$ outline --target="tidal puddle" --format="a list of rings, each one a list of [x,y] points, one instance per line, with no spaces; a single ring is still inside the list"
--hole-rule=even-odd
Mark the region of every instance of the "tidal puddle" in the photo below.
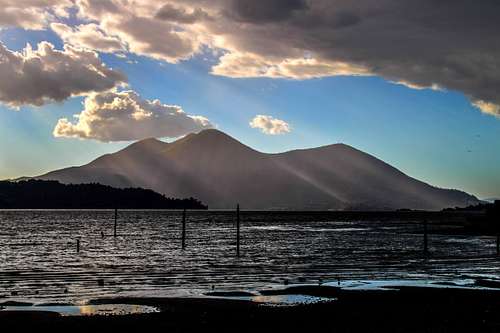
[[[67,305],[27,306],[1,306],[0,311],[43,311],[56,312],[63,316],[75,316],[98,315],[116,315],[139,314],[159,312],[159,309],[155,307],[142,305],[122,304],[103,304],[101,305]]]
[[[249,300],[263,305],[284,306],[299,305],[312,304],[326,302],[331,302],[337,299],[332,298],[318,297],[314,296],[302,295],[297,295],[291,294],[289,295],[265,295],[253,296],[249,298]]]
[[[264,305],[283,306],[288,306],[310,304],[318,303],[323,302],[329,302],[337,299],[332,298],[320,297],[298,294],[267,295],[253,295],[249,293],[243,292],[221,292],[219,293],[210,293],[206,294],[207,296],[226,299],[234,299],[248,301]]]

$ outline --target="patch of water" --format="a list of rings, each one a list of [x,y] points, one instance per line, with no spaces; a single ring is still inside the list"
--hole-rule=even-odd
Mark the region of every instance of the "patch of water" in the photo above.
[[[103,304],[101,305],[46,305],[36,306],[38,305],[30,306],[1,306],[0,311],[41,311],[56,312],[63,316],[76,316],[99,315],[116,315],[139,314],[159,312],[159,309],[155,307],[142,305],[124,304]]]

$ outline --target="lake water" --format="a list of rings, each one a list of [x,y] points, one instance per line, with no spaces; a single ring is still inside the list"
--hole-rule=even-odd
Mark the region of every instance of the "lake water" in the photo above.
[[[118,236],[113,238],[113,211],[0,211],[0,300],[25,300],[39,303],[57,301],[84,303],[90,299],[121,296],[191,296],[219,290],[256,290],[286,284],[362,280],[413,280],[446,281],[482,277],[498,279],[500,262],[496,255],[495,238],[485,236],[429,235],[430,259],[424,260],[422,253],[422,227],[421,223],[364,221],[348,222],[329,220],[328,214],[309,216],[305,214],[243,213],[241,224],[241,258],[236,257],[235,212],[188,212],[186,250],[181,250],[181,211],[119,211]],[[80,238],[80,253],[76,252],[76,241]]]

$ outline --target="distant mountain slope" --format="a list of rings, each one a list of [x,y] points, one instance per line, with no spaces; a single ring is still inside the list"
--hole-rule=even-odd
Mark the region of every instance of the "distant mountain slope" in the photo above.
[[[105,155],[86,165],[54,171],[35,178],[57,180],[66,183],[80,183],[97,182],[117,187],[135,186],[153,189],[170,197],[197,197],[211,208],[233,208],[238,201],[244,208],[261,209],[393,209],[403,208],[437,210],[447,207],[464,206],[480,202],[475,197],[457,190],[440,189],[409,177],[393,167],[374,157],[344,144],[336,144],[312,149],[296,150],[278,154],[266,154],[253,150],[218,130],[206,130],[196,134],[191,134],[172,143],[166,143],[153,139],[139,141],[116,153]]]

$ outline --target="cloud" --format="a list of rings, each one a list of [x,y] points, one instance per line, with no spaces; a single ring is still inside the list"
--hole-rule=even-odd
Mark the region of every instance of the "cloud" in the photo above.
[[[374,75],[415,88],[436,88],[461,92],[473,102],[480,101],[486,103],[480,109],[488,113],[500,105],[500,49],[498,40],[500,4],[497,0],[472,1],[468,0],[377,0],[274,0],[260,1],[238,0],[143,0],[139,1],[119,0],[75,0],[73,7],[79,18],[87,24],[93,24],[93,34],[100,40],[116,41],[130,52],[173,63],[188,59],[207,48],[220,52],[221,56],[211,73],[232,77],[260,77],[302,79],[342,75]],[[58,19],[54,9],[65,2],[53,0],[30,0],[24,2],[8,0],[4,8],[13,8],[14,12],[26,11],[35,13],[33,19],[26,13],[24,23],[14,15],[0,14],[0,26],[10,19],[10,24],[43,26],[45,21]],[[104,46],[94,45],[87,39],[77,37],[73,43],[102,50]],[[80,35],[80,28],[72,28],[73,35]],[[64,39],[64,30],[59,35]]]
[[[194,8],[190,11],[185,9],[187,8],[177,7],[169,3],[165,3],[156,14],[156,18],[167,21],[179,23],[192,24],[203,20],[207,20],[211,19],[210,15],[204,11],[200,8]]]
[[[103,29],[109,33],[118,36],[128,47],[128,51],[138,55],[142,55],[172,63],[187,59],[197,52],[201,45],[196,36],[185,31],[180,30],[176,30],[174,26],[168,22],[148,18],[131,16],[125,19],[120,18],[104,20]]]
[[[136,2],[132,7],[128,1],[92,0],[78,0],[77,5],[81,19],[93,21],[99,25],[99,30],[103,32],[105,36],[112,36],[119,39],[129,52],[172,63],[176,63],[189,58],[200,50],[202,44],[200,35],[193,30],[192,23],[205,17],[206,13],[196,8],[189,10],[163,2],[153,1],[146,1]]]
[[[116,37],[108,36],[95,24],[84,24],[73,27],[60,23],[52,23],[50,26],[53,31],[59,35],[59,36],[65,43],[98,51],[110,53],[117,52],[125,50],[124,46],[120,40]]]
[[[306,6],[299,6],[292,10],[280,1],[260,2],[252,6],[251,15],[245,15],[242,24],[240,6],[245,6],[246,1],[219,1],[221,16],[217,23],[206,22],[207,30],[216,35],[214,45],[227,51],[212,70],[214,74],[236,77],[261,77],[301,79],[340,75],[374,75],[383,77],[392,82],[400,82],[411,88],[437,88],[463,92],[472,101],[480,100],[491,105],[479,109],[490,113],[500,105],[500,50],[497,36],[500,29],[500,2],[492,0],[473,2],[465,0],[449,1],[422,0],[417,2],[408,0],[353,1],[343,0],[309,0]],[[278,11],[275,6],[282,6],[282,15],[270,15]],[[336,64],[341,64],[339,71]]]
[[[487,102],[481,100],[477,100],[472,103],[476,107],[484,113],[492,115],[500,118],[500,105],[495,104]]]
[[[252,128],[260,129],[264,133],[270,135],[279,135],[291,132],[291,128],[289,124],[283,120],[278,119],[268,115],[256,115],[253,119],[249,124]]]
[[[0,29],[3,27],[18,27],[35,30],[41,30],[47,27],[48,23],[59,17],[67,17],[68,13],[67,10],[74,5],[70,0],[0,0]]]
[[[29,45],[20,52],[11,51],[0,42],[0,101],[12,107],[18,107],[22,105],[29,105],[40,106],[46,103],[56,101],[62,101],[70,97],[95,92],[106,91],[126,82],[126,78],[122,73],[109,68],[100,60],[95,52],[76,48],[66,45],[63,50],[56,50],[53,45],[47,42],[41,42],[35,50]]]
[[[372,75],[368,70],[362,67],[343,62],[337,62],[321,61],[309,58],[276,60],[274,59],[267,59],[254,54],[250,54],[229,53],[220,57],[220,62],[212,68],[212,74],[237,78],[263,77],[296,79],[299,80],[342,75],[354,75],[359,76]]]
[[[175,138],[190,133],[213,127],[209,120],[201,116],[194,116],[186,114],[179,106],[162,104],[159,100],[144,100],[136,93],[132,91],[115,92],[96,93],[89,95],[84,102],[84,110],[75,116],[77,120],[75,124],[64,118],[59,120],[53,131],[55,137],[90,139],[106,142],[113,141],[124,141],[137,140],[149,137],[161,137]]]
[[[236,0],[232,0],[229,5],[230,11],[226,12],[231,17],[246,22],[259,23],[274,22],[288,19],[293,16],[296,11],[304,10],[308,8],[307,4],[305,0],[274,0],[258,1]]]

